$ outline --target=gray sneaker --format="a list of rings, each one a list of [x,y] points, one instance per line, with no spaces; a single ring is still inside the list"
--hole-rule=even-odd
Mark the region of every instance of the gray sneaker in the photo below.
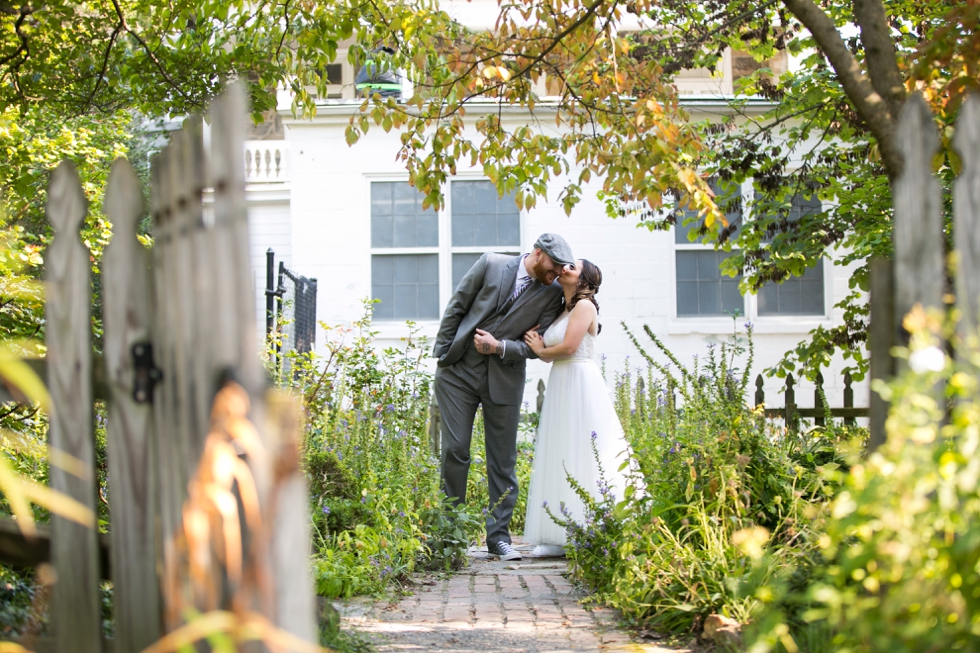
[[[522,555],[510,544],[502,541],[488,548],[489,555],[497,556],[504,561],[522,560]]]

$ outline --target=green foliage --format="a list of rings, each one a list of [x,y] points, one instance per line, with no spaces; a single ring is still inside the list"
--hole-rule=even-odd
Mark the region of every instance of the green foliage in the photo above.
[[[465,506],[449,509],[439,489],[439,463],[428,437],[432,378],[426,367],[428,344],[417,337],[414,327],[402,347],[377,350],[371,325],[372,303],[366,301],[364,316],[349,327],[327,327],[326,356],[287,354],[282,361],[269,366],[278,383],[302,395],[308,419],[304,448],[304,468],[310,481],[311,505],[315,550],[313,568],[318,593],[326,598],[378,592],[422,568],[458,569],[482,522],[478,512]]]
[[[980,645],[977,622],[980,611],[980,513],[977,452],[980,447],[980,390],[976,377],[980,355],[976,342],[960,345],[955,363],[942,353],[940,336],[949,336],[952,330],[919,311],[906,321],[914,330],[910,348],[899,353],[912,361],[912,369],[888,385],[877,386],[891,402],[887,444],[849,471],[835,474],[841,487],[816,538],[815,564],[789,569],[765,591],[768,598],[756,613],[751,652],[790,649],[774,634],[786,631],[801,650],[814,652],[925,651],[977,650]],[[924,352],[933,356],[940,364],[929,369],[915,364],[915,356]],[[816,630],[825,636],[811,644],[807,637]]]
[[[837,486],[830,473],[847,465],[835,443],[846,436],[835,426],[796,435],[767,421],[762,412],[744,401],[752,357],[751,330],[709,350],[705,359],[685,368],[648,329],[647,333],[667,363],[647,353],[634,335],[630,334],[648,365],[644,373],[628,369],[616,378],[616,407],[631,447],[631,458],[624,466],[631,478],[623,498],[604,491],[597,502],[584,489],[576,488],[587,508],[584,520],[576,523],[568,514],[555,518],[567,528],[571,572],[593,591],[596,599],[616,607],[631,623],[664,631],[690,632],[710,613],[722,613],[744,622],[749,620],[762,600],[748,588],[766,588],[778,573],[814,551],[813,527]]]

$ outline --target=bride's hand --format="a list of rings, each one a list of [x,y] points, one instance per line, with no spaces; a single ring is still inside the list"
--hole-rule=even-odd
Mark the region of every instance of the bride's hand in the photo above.
[[[544,348],[543,340],[540,334],[534,330],[530,330],[525,333],[523,338],[525,342],[535,354],[539,354]]]

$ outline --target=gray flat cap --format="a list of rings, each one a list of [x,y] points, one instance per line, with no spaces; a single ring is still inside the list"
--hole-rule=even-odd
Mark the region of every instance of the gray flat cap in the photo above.
[[[533,247],[541,250],[557,263],[562,264],[570,264],[575,262],[570,246],[560,235],[552,233],[543,233],[535,243]]]

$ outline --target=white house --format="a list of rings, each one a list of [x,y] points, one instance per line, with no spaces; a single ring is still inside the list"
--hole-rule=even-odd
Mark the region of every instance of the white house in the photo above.
[[[424,335],[434,337],[442,310],[461,276],[482,251],[526,252],[541,232],[558,232],[566,238],[577,257],[590,259],[602,269],[604,280],[598,299],[603,330],[596,349],[606,356],[607,374],[642,362],[620,324],[621,320],[637,333],[646,324],[685,362],[705,353],[707,344],[728,338],[748,320],[755,326],[756,373],[776,362],[814,327],[837,325],[840,316],[833,306],[848,293],[848,272],[826,260],[802,277],[768,288],[756,296],[739,296],[736,280],[718,275],[718,260],[725,254],[687,240],[681,230],[653,232],[637,227],[637,219],[609,219],[591,187],[568,218],[553,197],[530,210],[518,211],[511,197],[500,198],[479,170],[460,170],[445,189],[446,209],[422,211],[421,198],[407,182],[407,173],[394,157],[400,146],[398,133],[373,129],[352,148],[346,144],[344,130],[360,102],[353,99],[353,70],[347,63],[335,64],[329,72],[335,83],[311,120],[291,117],[288,98],[283,98],[276,127],[261,140],[247,141],[248,192],[258,311],[264,316],[265,252],[269,248],[294,271],[318,280],[317,318],[329,324],[348,322],[361,314],[363,297],[380,298],[374,318],[383,344],[393,344],[407,333],[406,319],[418,322]],[[729,52],[717,74],[683,73],[676,83],[693,121],[726,112],[723,96],[732,92],[732,81],[751,62]],[[841,361],[825,372],[827,397],[834,406],[842,405]],[[547,364],[531,361],[526,399],[533,405],[537,380],[548,376]],[[529,120],[525,110],[503,109],[504,120],[513,124]],[[798,404],[809,407],[813,386],[798,385]],[[764,388],[773,401],[783,381],[769,378]],[[856,386],[855,405],[867,405],[867,384]],[[476,119],[481,106],[469,105],[467,116]],[[729,314],[736,309],[742,315],[735,322]],[[501,111],[497,105],[486,104],[484,110]]]

